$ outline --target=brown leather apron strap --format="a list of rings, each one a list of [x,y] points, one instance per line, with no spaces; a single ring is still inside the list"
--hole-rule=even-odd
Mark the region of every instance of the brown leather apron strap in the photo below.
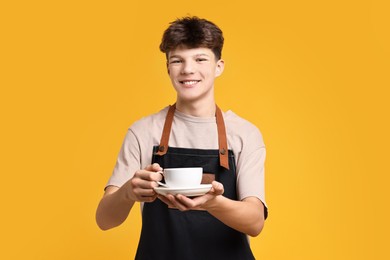
[[[216,120],[218,133],[219,155],[220,165],[225,168],[229,170],[228,150],[226,130],[223,117],[222,112],[218,106],[216,106]],[[176,107],[176,103],[169,108],[167,113],[162,134],[158,151],[156,154],[161,156],[167,154],[169,140],[174,114]]]
[[[175,104],[171,106],[170,106],[168,111],[166,117],[164,125],[163,131],[160,142],[159,149],[157,153],[157,155],[165,155],[168,149],[168,145],[171,129],[172,124],[174,116],[174,113],[176,108],[176,104]]]
[[[218,106],[216,106],[216,120],[218,133],[219,153],[220,165],[225,168],[229,170],[228,151],[228,146],[227,141],[226,130],[223,117],[222,112]]]

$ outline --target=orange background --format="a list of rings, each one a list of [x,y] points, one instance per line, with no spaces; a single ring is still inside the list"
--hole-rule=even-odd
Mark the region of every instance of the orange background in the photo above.
[[[136,120],[174,102],[175,94],[165,71],[165,57],[158,49],[163,30],[176,18],[189,14],[211,19],[223,29],[226,41],[223,56],[226,62],[225,74],[216,81],[217,102],[223,110],[230,109],[257,125],[262,132],[268,149],[266,165],[266,194],[271,214],[260,237],[250,239],[256,259],[389,259],[388,241],[389,227],[389,132],[390,7],[388,1],[231,1],[122,1],[40,1],[3,1],[0,5],[0,47],[1,179],[1,259],[132,259],[136,249],[140,228],[140,214],[138,206],[121,227],[105,232],[99,230],[94,221],[95,210],[111,172],[128,126]]]

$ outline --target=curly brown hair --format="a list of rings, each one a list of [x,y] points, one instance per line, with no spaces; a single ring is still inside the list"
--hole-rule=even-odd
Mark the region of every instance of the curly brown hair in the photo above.
[[[212,22],[210,21],[193,16],[194,17],[188,17],[180,18],[172,22],[168,28],[164,32],[160,46],[160,50],[168,57],[168,53],[178,47],[183,46],[187,48],[194,48],[203,47],[211,49],[215,55],[215,56],[218,61],[221,57],[224,40],[223,34],[220,28]]]

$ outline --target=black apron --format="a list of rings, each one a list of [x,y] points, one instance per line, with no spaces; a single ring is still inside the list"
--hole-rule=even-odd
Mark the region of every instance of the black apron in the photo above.
[[[193,210],[182,212],[177,209],[170,208],[157,198],[153,203],[144,203],[142,214],[142,230],[137,252],[136,259],[173,259],[183,260],[192,259],[196,260],[215,259],[254,259],[246,235],[227,226],[204,210]],[[153,147],[152,163],[158,163],[162,168],[203,167],[203,176],[202,183],[209,183],[214,179],[224,185],[224,196],[233,200],[237,200],[236,185],[236,166],[233,152],[227,149],[227,143],[225,127],[221,110],[217,107],[216,115],[219,141],[219,149],[211,150],[168,147],[169,137],[175,109],[175,104],[169,108],[166,118],[160,145]]]

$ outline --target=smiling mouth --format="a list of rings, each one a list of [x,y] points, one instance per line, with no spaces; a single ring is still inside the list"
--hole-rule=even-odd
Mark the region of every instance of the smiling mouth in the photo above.
[[[201,81],[199,80],[182,80],[184,81],[179,81],[180,83],[186,86],[192,86],[198,83],[199,82]]]

